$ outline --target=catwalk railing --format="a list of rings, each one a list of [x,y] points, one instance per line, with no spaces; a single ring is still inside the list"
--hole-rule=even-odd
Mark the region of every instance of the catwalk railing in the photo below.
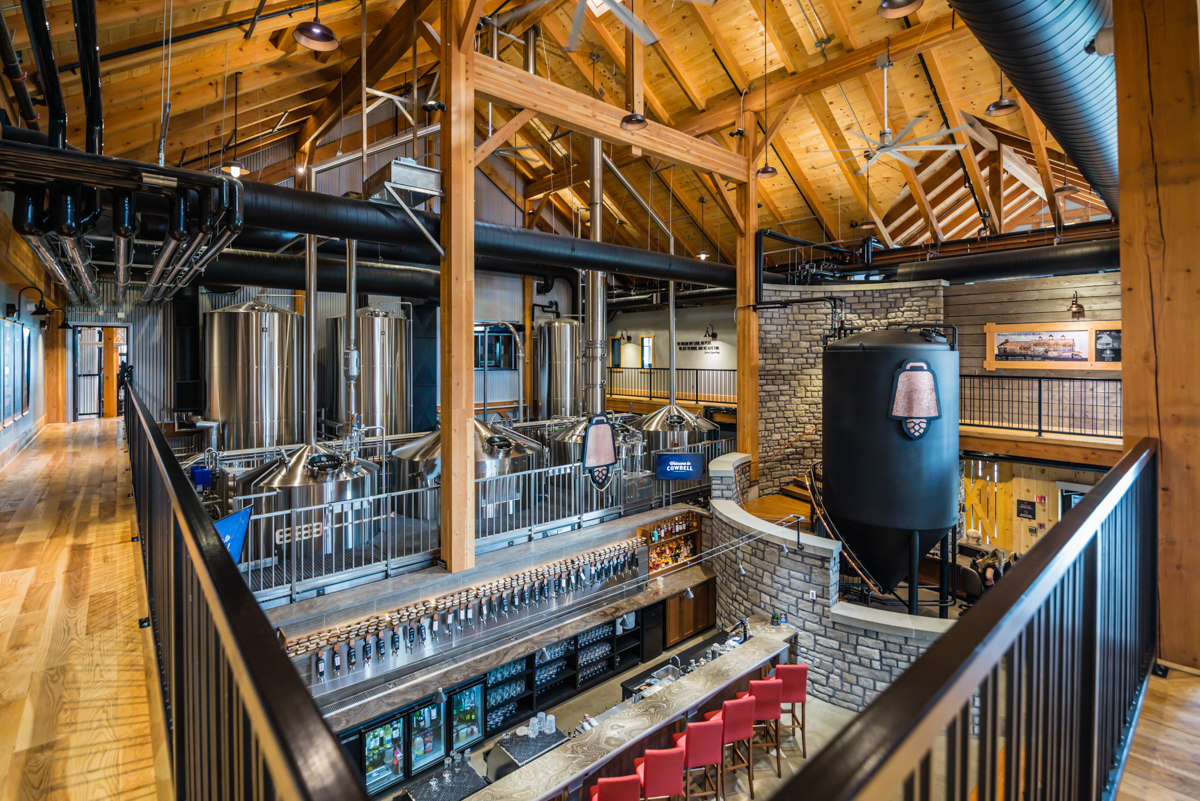
[[[241,576],[152,416],[132,387],[126,387],[125,422],[137,514],[168,734],[175,798],[191,801],[224,801],[231,798],[301,801],[367,801],[367,792],[278,642],[271,627]]]
[[[1122,436],[1122,379],[1105,379],[976,375],[961,375],[960,380],[960,424],[1035,432],[1039,435],[1060,434],[1118,438]]]
[[[736,403],[736,369],[718,369],[676,368],[677,401],[719,405]],[[670,370],[666,368],[622,368],[608,367],[607,372],[607,395],[625,399],[668,400],[670,393]]]
[[[781,797],[812,798],[827,801],[877,801],[903,799],[1099,801],[1115,796],[1157,646],[1157,441],[1145,438],[1131,451],[950,629],[779,792]]]

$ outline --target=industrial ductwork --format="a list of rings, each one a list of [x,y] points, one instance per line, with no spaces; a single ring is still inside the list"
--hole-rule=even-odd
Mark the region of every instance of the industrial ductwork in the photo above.
[[[1098,195],[1103,199],[1115,219],[1118,215],[1117,95],[1114,60],[1087,54],[1084,50],[1101,29],[1112,24],[1111,0],[1068,0],[1052,3],[1036,0],[950,0],[950,5],[1020,93]]]
[[[610,315],[615,312],[624,312],[648,310],[668,304],[668,300],[663,293],[655,292],[608,299],[608,311]],[[723,288],[708,288],[697,290],[679,291],[675,293],[676,306],[700,305],[706,303],[716,303],[731,302],[736,299],[736,291]]]
[[[946,280],[954,284],[976,281],[1087,274],[1120,269],[1120,240],[1115,238],[1022,249],[983,251],[962,256],[907,262],[897,265],[896,276],[897,281]]]

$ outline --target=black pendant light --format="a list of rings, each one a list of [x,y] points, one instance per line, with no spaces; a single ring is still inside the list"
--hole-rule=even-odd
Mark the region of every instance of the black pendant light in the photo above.
[[[312,50],[326,52],[339,49],[340,43],[333,31],[319,20],[319,0],[316,1],[314,12],[314,19],[308,22],[304,22],[297,26],[293,33],[294,40],[301,45]]]
[[[900,19],[907,16],[920,9],[924,5],[924,0],[881,0],[880,4],[877,9],[877,14],[880,18],[887,19]]]
[[[767,70],[767,32],[766,25],[767,15],[766,0],[763,1],[763,17],[764,27],[763,38],[764,60],[763,80],[764,96],[764,123],[769,122],[769,112]],[[769,178],[777,175],[777,170],[769,162],[770,144],[768,141],[764,149],[764,165],[757,170],[756,175],[760,178]],[[764,126],[769,132],[769,125]]]
[[[235,94],[233,142],[234,154],[233,160],[227,163],[222,162],[221,169],[236,178],[247,172],[245,165],[237,158],[238,129],[239,78],[241,73],[240,71],[235,74]]]
[[[619,126],[624,130],[631,131],[642,130],[646,128],[648,124],[648,120],[643,114],[633,111],[623,117]]]
[[[1000,90],[1000,97],[986,108],[985,115],[989,117],[997,117],[1009,115],[1017,111],[1020,107],[1019,101],[1013,98],[1006,97],[1004,93],[1004,78],[1001,71]]]
[[[701,204],[701,232],[704,233],[704,226],[706,214],[706,210],[707,198],[702,196],[698,199]],[[711,256],[710,252],[703,248],[695,254],[701,261],[706,260]]]

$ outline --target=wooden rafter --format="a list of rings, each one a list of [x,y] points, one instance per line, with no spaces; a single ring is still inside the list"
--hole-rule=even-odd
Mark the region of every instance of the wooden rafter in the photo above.
[[[1045,129],[1041,122],[1027,102],[1021,102],[1021,109],[1038,173],[1043,189],[1045,198],[1049,204],[1053,220],[1057,226],[1061,226],[1063,222],[1063,205],[1060,199],[1054,193],[1055,185],[1047,153],[1045,138]]]
[[[475,149],[475,161],[476,167],[502,145],[517,131],[536,116],[536,112],[526,109],[522,109],[507,122],[499,128],[486,140]]]
[[[695,14],[700,27],[715,50],[720,60],[729,71],[736,84],[736,89],[739,91],[750,85],[750,81],[740,64],[736,55],[726,40],[718,31],[715,20],[708,8],[703,4],[698,3],[690,6],[691,11]]]
[[[658,39],[654,46],[672,76],[697,110],[703,111],[707,104],[707,100],[699,85],[686,65],[683,58],[675,49],[668,37],[649,14],[642,14],[640,18],[646,26]]]

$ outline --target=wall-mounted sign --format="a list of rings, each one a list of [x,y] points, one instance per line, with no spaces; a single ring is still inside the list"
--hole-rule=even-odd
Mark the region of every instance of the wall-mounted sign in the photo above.
[[[1036,519],[1036,505],[1034,501],[1030,500],[1017,500],[1017,515],[1019,518],[1032,520]]]
[[[677,350],[681,352],[692,352],[704,354],[719,354],[721,350],[717,342],[707,339],[688,341],[677,341]]]
[[[1033,325],[1002,326],[992,323],[985,325],[987,351],[984,365],[987,370],[1006,369],[1077,370],[1120,370],[1120,335],[1121,323],[1117,321],[1076,321],[1068,323],[1048,323]]]
[[[655,477],[659,480],[697,480],[703,477],[704,458],[703,454],[693,453],[660,453],[656,454]]]
[[[1106,329],[1096,329],[1094,342],[1096,362],[1121,362],[1121,329]]]

